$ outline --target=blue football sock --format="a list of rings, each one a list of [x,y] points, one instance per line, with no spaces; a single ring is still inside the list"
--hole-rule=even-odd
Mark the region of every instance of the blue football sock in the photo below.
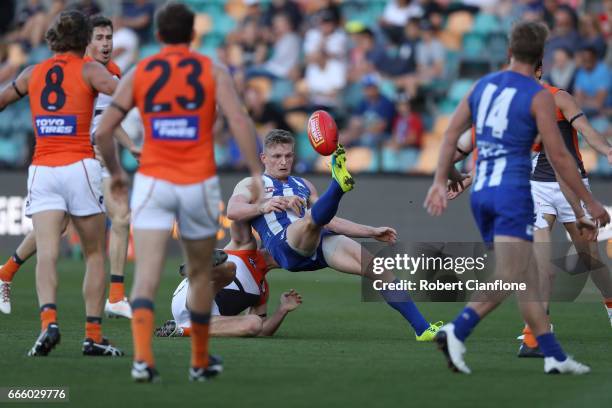
[[[420,335],[429,328],[430,324],[424,317],[410,297],[407,292],[398,293],[397,291],[388,290],[384,291],[380,291],[387,304],[396,310],[407,320],[414,330],[417,335]]]
[[[473,309],[469,307],[465,307],[462,311],[456,318],[453,322],[454,326],[455,326],[454,331],[455,336],[461,341],[464,342],[465,340],[470,334],[474,328],[480,321],[480,317]]]
[[[328,188],[323,195],[320,196],[311,209],[311,215],[314,222],[319,226],[323,226],[329,223],[336,214],[338,209],[339,203],[344,193],[339,184],[333,179],[332,180]]]
[[[560,345],[557,341],[553,333],[545,333],[545,334],[535,337],[541,350],[545,357],[554,357],[556,360],[561,362],[566,360],[567,357]]]

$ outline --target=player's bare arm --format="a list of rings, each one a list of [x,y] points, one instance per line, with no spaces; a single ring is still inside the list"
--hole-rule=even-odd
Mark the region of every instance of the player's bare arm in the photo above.
[[[470,92],[462,100],[451,118],[448,129],[445,132],[440,151],[436,172],[434,177],[434,181],[428,192],[424,205],[430,215],[439,216],[446,209],[447,203],[447,184],[449,172],[452,165],[453,156],[456,150],[458,141],[461,135],[471,127],[471,114],[468,99]]]
[[[120,167],[116,148],[113,138],[115,130],[127,114],[130,109],[134,106],[133,95],[133,85],[135,68],[133,68],[121,80],[114,96],[113,101],[103,114],[95,136],[97,145],[105,163],[112,177],[111,186],[111,190],[121,200],[127,200],[127,176],[124,171]]]
[[[235,221],[230,224],[230,242],[223,248],[226,250],[253,250],[257,249],[257,242],[253,234],[249,223],[245,222]]]
[[[4,110],[9,105],[19,100],[27,95],[29,82],[34,65],[25,68],[15,80],[5,86],[0,92],[0,111]]]
[[[272,197],[268,199],[258,201],[254,201],[254,196],[253,187],[254,185],[252,177],[247,177],[237,184],[231,197],[228,203],[227,213],[229,220],[245,222],[249,221],[261,215],[276,211],[283,211],[290,208],[299,213],[298,209],[304,206],[303,200],[299,197]]]
[[[84,64],[82,73],[85,81],[96,91],[108,95],[113,95],[119,82],[107,69],[104,65],[96,61],[91,61]]]
[[[257,201],[262,195],[263,188],[261,184],[261,165],[259,159],[256,141],[257,137],[254,125],[252,121],[246,112],[241,102],[231,77],[225,68],[215,65],[214,68],[214,74],[216,86],[216,97],[219,105],[239,146],[241,152],[243,152],[248,167],[254,180],[251,188],[254,200]]]
[[[578,105],[574,97],[565,91],[561,90],[554,95],[555,102],[564,115],[574,128],[574,129],[582,134],[589,145],[599,153],[607,157],[609,164],[612,165],[612,145],[607,141],[606,137],[592,127],[588,119]]]
[[[259,336],[273,336],[284,320],[288,313],[298,308],[302,303],[302,298],[300,294],[293,289],[288,292],[282,293],[280,299],[280,303],[277,309],[273,315],[269,317],[267,315],[267,303],[261,305],[250,309],[249,314],[255,314],[259,316],[263,319],[263,326]]]
[[[538,93],[534,98],[532,104],[532,113],[535,117],[539,132],[542,137],[542,140],[552,166],[560,177],[567,185],[587,206],[593,216],[601,225],[605,225],[610,221],[610,217],[603,207],[590,193],[583,184],[579,175],[576,171],[574,160],[562,141],[560,132],[554,118],[556,117],[554,100],[551,94],[545,90]]]

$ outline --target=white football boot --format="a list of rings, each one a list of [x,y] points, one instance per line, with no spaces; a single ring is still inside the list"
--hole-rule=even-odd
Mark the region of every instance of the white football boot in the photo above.
[[[0,310],[2,313],[9,314],[11,313],[11,303],[10,298],[11,286],[11,282],[8,282],[0,280]]]
[[[604,306],[607,312],[611,325],[612,325],[612,308],[608,308],[604,303]]]
[[[545,373],[550,374],[571,374],[580,375],[589,373],[592,370],[587,366],[574,360],[572,357],[568,356],[564,362],[560,362],[553,357],[546,357],[544,360],[544,369]]]
[[[454,323],[450,323],[443,326],[438,332],[434,340],[437,344],[439,349],[444,353],[447,359],[449,368],[455,372],[461,372],[466,374],[470,374],[471,370],[466,364],[463,357],[466,351],[464,343],[457,338],[454,333]]]
[[[123,317],[128,319],[132,319],[132,310],[127,298],[125,298],[119,302],[111,303],[107,298],[105,305],[104,310],[106,314],[109,318],[116,318]]]

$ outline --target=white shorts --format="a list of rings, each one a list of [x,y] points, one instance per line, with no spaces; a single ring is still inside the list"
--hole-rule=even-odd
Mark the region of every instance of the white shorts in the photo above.
[[[573,210],[561,190],[558,182],[551,182],[531,181],[531,189],[534,205],[535,218],[534,228],[539,229],[548,228],[548,224],[544,218],[544,214],[556,215],[556,221],[563,223],[568,223],[575,222],[576,218]],[[583,182],[588,190],[590,191],[588,179],[584,178]],[[588,215],[585,205],[581,203],[586,215]]]
[[[179,327],[191,327],[190,314],[187,305],[187,294],[189,286],[187,277],[185,278],[176,289],[173,295],[171,307],[173,318]],[[217,304],[213,301],[211,312],[211,316],[219,316],[220,314]]]
[[[132,197],[131,201],[132,223],[134,229],[155,230],[171,230],[177,220],[181,237],[188,239],[204,239],[215,235],[219,227],[218,220],[220,212],[220,205],[221,197],[218,177],[214,176],[200,183],[184,185],[175,184],[138,173],[135,177]]]
[[[37,213],[50,210],[60,210],[75,216],[87,216],[105,212],[102,191],[101,166],[96,159],[85,159],[69,165],[52,167],[48,166],[30,165],[28,175],[28,194],[25,214],[29,217]]]

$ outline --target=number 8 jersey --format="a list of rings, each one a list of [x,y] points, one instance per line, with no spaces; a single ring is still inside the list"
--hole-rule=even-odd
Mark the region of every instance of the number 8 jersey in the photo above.
[[[161,52],[143,60],[137,65],[134,76],[134,101],[140,112],[144,124],[145,136],[140,163],[139,173],[176,184],[195,184],[214,176],[216,172],[214,153],[213,128],[216,113],[215,86],[212,61],[207,57],[191,51],[184,45],[170,45],[164,47]]]
[[[485,76],[477,83],[468,99],[475,131],[476,146],[478,153],[475,178],[472,189],[471,207],[476,221],[485,242],[492,242],[495,235],[506,235],[532,241],[533,229],[533,203],[530,190],[531,158],[531,147],[538,132],[536,122],[531,110],[533,97],[544,88],[535,79],[512,71],[502,71]]]
[[[90,127],[93,115],[94,103],[97,94],[84,80],[82,74],[83,65],[87,62],[82,58],[71,53],[57,55],[35,66],[33,70],[28,89],[32,117],[36,140],[36,145],[32,164],[52,167],[68,165],[87,158],[95,158],[90,138]]]

